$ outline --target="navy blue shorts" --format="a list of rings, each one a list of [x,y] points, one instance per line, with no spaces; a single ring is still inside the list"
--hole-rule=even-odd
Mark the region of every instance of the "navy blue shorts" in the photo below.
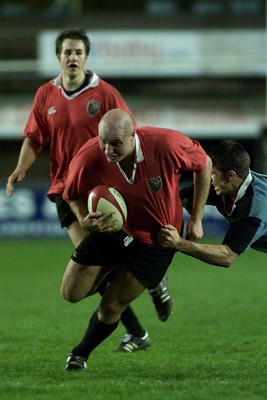
[[[124,263],[133,274],[147,287],[152,287],[157,286],[164,276],[172,260],[175,253],[172,249],[160,249],[149,247],[143,244],[129,236],[123,231],[111,234],[101,233],[91,233],[83,240],[72,254],[71,259],[77,263],[83,265],[110,265],[112,266]]]

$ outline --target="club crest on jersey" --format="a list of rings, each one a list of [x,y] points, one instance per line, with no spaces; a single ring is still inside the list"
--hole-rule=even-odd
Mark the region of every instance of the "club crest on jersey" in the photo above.
[[[90,100],[87,107],[87,111],[89,115],[93,117],[93,116],[97,115],[100,110],[100,102],[96,100]]]
[[[162,182],[161,177],[156,177],[148,179],[147,180],[150,187],[153,192],[159,192],[161,190],[162,186]]]

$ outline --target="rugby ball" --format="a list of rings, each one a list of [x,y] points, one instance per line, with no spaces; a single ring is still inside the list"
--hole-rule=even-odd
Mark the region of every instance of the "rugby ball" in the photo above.
[[[123,226],[126,221],[127,217],[127,207],[124,199],[122,195],[114,188],[107,185],[101,185],[94,188],[90,193],[88,197],[88,209],[89,213],[96,212],[104,212],[102,213],[112,212],[114,213],[113,217],[117,222],[115,229],[115,231],[119,231]]]

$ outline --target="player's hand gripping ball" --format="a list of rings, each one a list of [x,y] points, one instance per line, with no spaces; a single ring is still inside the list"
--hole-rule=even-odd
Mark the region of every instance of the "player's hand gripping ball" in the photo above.
[[[117,224],[114,231],[119,231],[123,226],[126,221],[127,217],[127,207],[124,199],[122,195],[114,188],[110,187],[106,185],[101,185],[94,188],[90,193],[88,197],[88,209],[89,213],[97,212],[101,212],[106,213],[110,211],[114,213],[113,216],[114,220],[117,220]]]

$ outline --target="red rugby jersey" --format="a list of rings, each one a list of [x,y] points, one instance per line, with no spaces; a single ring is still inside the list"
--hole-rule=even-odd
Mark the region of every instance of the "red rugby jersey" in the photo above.
[[[53,80],[41,86],[36,93],[30,115],[24,131],[24,137],[30,138],[36,141],[43,147],[50,141],[50,168],[51,184],[48,195],[53,201],[53,195],[62,193],[64,189],[67,172],[70,161],[84,143],[89,139],[98,135],[98,124],[103,115],[112,108],[121,108],[129,112],[129,109],[118,90],[103,80],[94,73],[93,74],[89,84],[79,92],[71,96],[66,95],[61,86],[61,80],[60,76]]]
[[[137,163],[136,173],[132,184],[124,177],[116,164],[110,164],[101,150],[97,138],[88,141],[79,151],[70,164],[69,172],[63,197],[68,202],[80,198],[86,198],[91,190],[96,186],[104,184],[114,187],[121,193],[126,202],[128,210],[128,217],[124,229],[129,234],[149,246],[158,247],[157,234],[161,226],[171,224],[181,232],[183,216],[182,206],[179,194],[179,181],[182,169],[198,173],[202,171],[206,164],[206,154],[198,142],[192,140],[180,132],[167,129],[151,127],[137,127],[136,131],[140,141],[140,145],[143,156],[143,160]]]

